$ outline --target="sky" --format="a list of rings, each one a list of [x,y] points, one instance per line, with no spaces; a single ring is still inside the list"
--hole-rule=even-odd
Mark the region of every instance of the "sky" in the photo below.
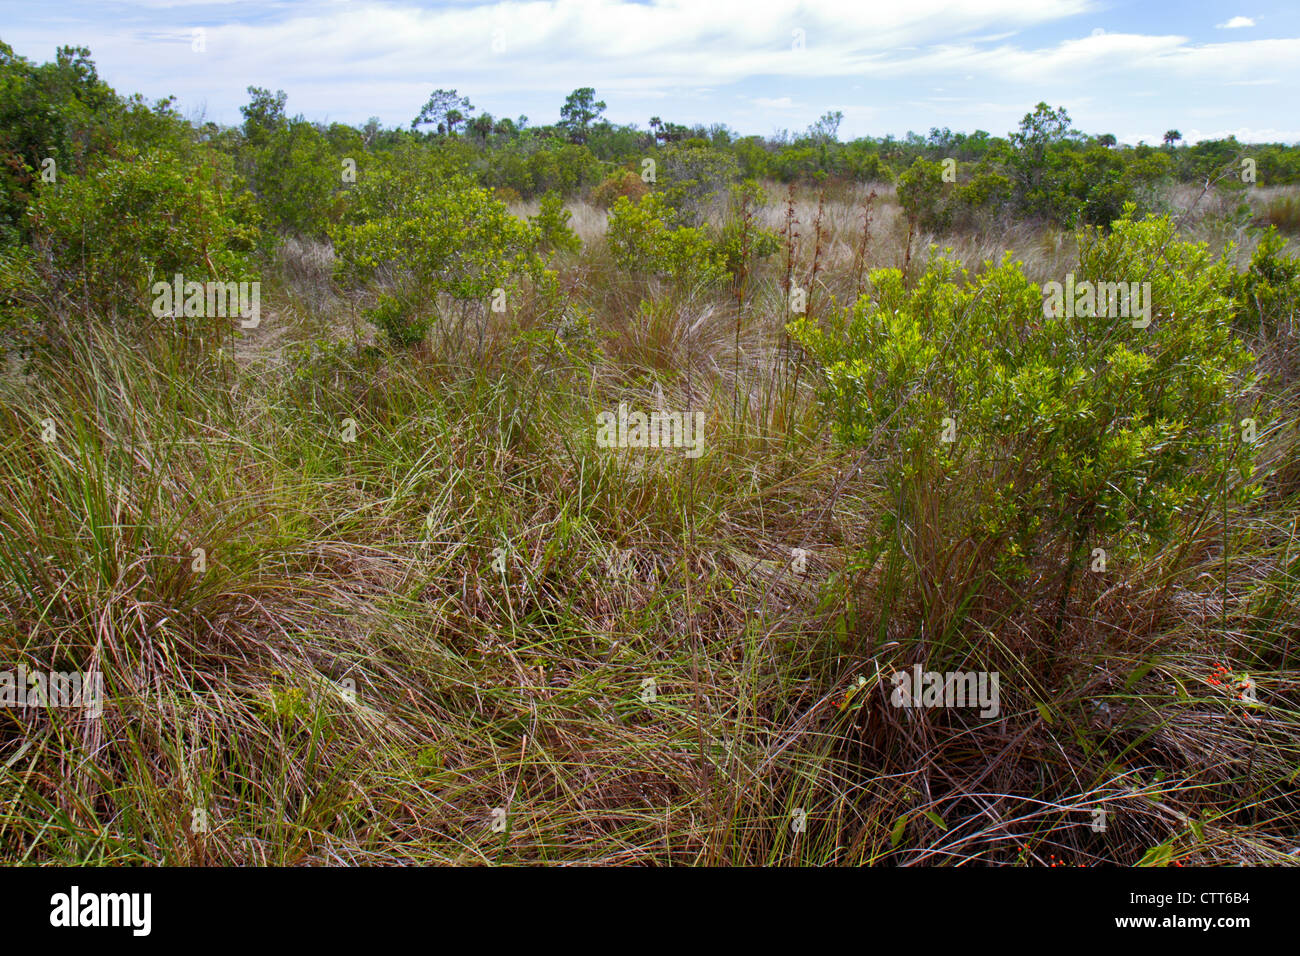
[[[844,113],[839,138],[927,133],[932,126],[1005,135],[1039,101],[1066,108],[1077,130],[1113,134],[1123,143],[1156,142],[1172,127],[1191,142],[1233,134],[1247,142],[1300,142],[1300,2],[1284,0],[1215,3],[1196,0],[890,0],[820,0],[814,4],[773,0],[513,0],[506,2],[383,0],[0,0],[0,37],[27,58],[46,62],[62,44],[89,46],[102,78],[122,94],[174,95],[183,114],[227,124],[239,123],[248,85],[286,90],[290,114],[359,125],[375,115],[387,126],[408,125],[434,88],[455,88],[480,110],[542,124],[555,122],[566,95],[576,87],[593,86],[611,121],[646,127],[652,115],[683,125],[723,123],[744,135],[802,131],[830,109]]]

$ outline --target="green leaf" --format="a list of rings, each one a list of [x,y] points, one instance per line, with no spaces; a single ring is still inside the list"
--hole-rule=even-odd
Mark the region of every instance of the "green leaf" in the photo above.
[[[1162,844],[1150,849],[1136,865],[1140,867],[1167,867],[1172,860],[1173,852],[1172,844]]]
[[[940,829],[946,832],[948,828],[943,819],[934,811],[927,810],[923,812],[927,818],[937,825]]]
[[[908,820],[908,814],[904,814],[898,818],[890,834],[890,841],[891,847],[897,847],[903,838]]]
[[[1124,686],[1126,691],[1130,691],[1137,682],[1154,668],[1156,661],[1144,661],[1127,678]]]

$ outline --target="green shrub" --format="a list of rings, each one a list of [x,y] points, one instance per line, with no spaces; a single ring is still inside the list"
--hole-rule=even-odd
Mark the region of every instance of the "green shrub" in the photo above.
[[[54,61],[39,65],[15,54],[9,45],[0,40],[0,243],[29,237],[26,210],[37,194],[47,159],[55,164],[49,171],[58,177],[83,173],[102,158],[121,154],[124,149],[162,149],[188,154],[193,143],[192,128],[172,106],[172,98],[159,99],[150,107],[139,94],[123,99],[99,78],[88,48],[59,46]]]
[[[900,175],[897,182],[898,201],[910,220],[915,222],[925,229],[938,232],[947,229],[951,222],[952,214],[945,192],[952,184],[943,182],[943,166],[918,157],[909,168]]]
[[[148,292],[154,281],[171,281],[178,272],[189,281],[241,281],[250,278],[249,256],[260,238],[248,194],[234,190],[228,177],[208,167],[186,167],[170,154],[156,152],[110,160],[80,176],[62,175],[56,185],[44,188],[30,210],[35,246],[50,267],[50,285],[96,312],[107,315],[123,310],[136,315],[147,315]]]
[[[1231,292],[1236,304],[1239,326],[1266,339],[1276,339],[1280,336],[1295,337],[1297,313],[1300,309],[1300,256],[1281,255],[1288,242],[1271,226],[1261,239],[1246,270],[1232,277]]]
[[[417,314],[413,304],[388,295],[380,295],[377,305],[363,313],[364,317],[375,325],[383,334],[390,345],[399,348],[406,348],[417,344],[423,340],[428,332],[429,322],[428,318]]]
[[[1010,201],[1014,191],[1014,185],[1010,178],[981,164],[965,182],[961,181],[960,175],[952,196],[952,220],[954,224],[965,227],[996,217]]]
[[[399,298],[434,297],[441,292],[463,301],[478,300],[486,302],[497,288],[507,288],[526,279],[541,280],[545,269],[537,251],[540,238],[537,228],[510,214],[506,206],[459,171],[414,171],[402,165],[400,155],[387,165],[381,165],[356,186],[346,218],[330,230],[337,253],[337,271],[343,282],[355,284],[378,280],[394,283],[404,291]]]
[[[718,247],[723,257],[724,267],[729,274],[735,275],[742,269],[742,257],[745,240],[739,223],[730,222],[723,228]],[[772,230],[760,227],[752,227],[748,239],[747,259],[751,268],[753,262],[770,257],[781,249],[782,243],[780,234]]]
[[[636,201],[649,192],[649,188],[638,174],[631,170],[620,170],[600,182],[592,191],[590,199],[593,205],[603,209],[609,209],[619,197],[624,197]]]
[[[345,189],[342,160],[349,157],[364,169],[363,148],[359,140],[350,145],[340,143],[341,149],[334,149],[322,131],[312,124],[301,119],[283,123],[245,151],[244,164],[250,186],[256,194],[269,222],[282,232],[320,238],[326,235],[329,225],[338,219],[342,211],[341,195]]]
[[[543,252],[560,251],[578,252],[582,245],[580,238],[568,225],[572,215],[564,206],[562,196],[551,190],[542,197],[538,214],[528,219],[537,232],[539,239],[539,250]]]
[[[561,368],[580,370],[587,374],[601,354],[592,322],[592,313],[585,309],[570,306],[561,308],[547,325],[522,331],[515,336],[511,344],[518,352],[516,360],[519,368],[544,369],[552,372]]]
[[[343,208],[342,195],[345,189],[343,159],[349,159],[364,168],[364,141],[358,130],[337,123],[327,128],[299,118],[289,118],[285,112],[286,94],[249,86],[250,103],[240,108],[245,118],[242,143],[239,151],[240,167],[266,215],[268,223],[281,232],[323,238],[329,224],[338,220]]]
[[[551,142],[544,143],[535,151],[523,158],[522,163],[516,164],[518,171],[500,184],[514,186],[525,198],[553,190],[569,196],[601,180],[602,168],[600,162],[586,145]]]
[[[10,348],[27,349],[44,343],[43,315],[52,307],[44,301],[48,293],[39,271],[39,262],[30,247],[20,244],[6,245],[0,244],[0,360]]]
[[[871,290],[829,330],[803,318],[791,325],[792,334],[824,365],[824,398],[841,442],[874,446],[887,456],[886,479],[906,512],[932,492],[961,483],[965,502],[938,522],[949,549],[964,541],[979,541],[997,575],[1009,583],[1029,573],[1033,558],[1064,567],[1062,602],[1075,572],[1092,548],[1165,539],[1176,520],[1201,517],[1232,473],[1234,492],[1249,496],[1253,449],[1237,426],[1253,379],[1247,372],[1253,360],[1231,330],[1231,302],[1221,293],[1232,273],[1226,259],[1214,260],[1204,245],[1179,242],[1169,219],[1131,220],[1131,206],[1109,236],[1093,229],[1083,232],[1076,281],[1150,281],[1152,307],[1150,326],[1136,329],[1128,318],[1046,316],[1043,295],[1010,257],[972,278],[955,262],[940,257],[910,290],[897,269],[875,271]]]
[[[662,149],[656,157],[656,185],[653,192],[664,202],[665,212],[662,217],[673,226],[700,226],[713,205],[727,196],[728,187],[739,179],[739,165],[731,154],[714,148],[700,141],[688,141],[678,144],[674,143]]]
[[[767,202],[766,193],[756,181],[747,180],[731,187],[731,213],[722,230],[719,245],[727,272],[737,281],[748,276],[754,263],[774,254],[782,248],[781,236],[777,232],[755,225],[754,216]]]
[[[672,217],[672,210],[655,194],[649,194],[634,204],[625,197],[619,198],[610,213],[607,241],[615,262],[621,269],[634,274],[655,274],[707,283],[718,282],[727,274],[722,253],[702,229],[691,227],[671,228],[666,220]]]

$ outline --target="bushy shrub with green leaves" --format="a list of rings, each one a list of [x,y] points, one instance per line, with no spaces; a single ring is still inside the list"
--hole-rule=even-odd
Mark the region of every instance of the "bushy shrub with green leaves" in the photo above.
[[[731,187],[731,209],[718,241],[726,270],[737,282],[748,276],[753,264],[778,252],[782,246],[781,236],[775,231],[758,226],[754,217],[767,203],[767,193],[756,181],[746,180]]]
[[[723,227],[718,247],[723,259],[725,271],[734,276],[742,269],[742,263],[749,268],[757,260],[765,259],[777,253],[782,247],[782,239],[779,233],[762,227],[752,227],[746,239],[740,223],[733,221]]]
[[[540,239],[537,228],[511,214],[504,203],[459,171],[426,169],[423,175],[402,167],[400,154],[387,164],[380,164],[357,183],[345,219],[329,229],[336,248],[338,274],[345,283],[359,284],[378,279],[430,300],[440,292],[462,300],[487,300],[496,288],[506,288],[525,279],[540,280],[545,270],[536,250]]]
[[[945,194],[953,184],[943,182],[943,168],[941,164],[918,157],[897,179],[897,195],[900,205],[910,220],[931,231],[941,231],[947,229],[951,222],[952,216],[949,199]]]
[[[600,181],[603,175],[601,163],[586,145],[567,143],[554,137],[508,147],[495,151],[487,160],[489,166],[485,174],[488,184],[514,187],[523,197],[528,198],[553,190],[565,196],[570,196]]]
[[[26,349],[42,343],[44,316],[54,305],[46,301],[49,291],[44,285],[35,253],[25,244],[0,244],[0,358],[4,357],[10,348]]]
[[[740,175],[739,165],[732,155],[701,142],[694,144],[689,140],[683,143],[675,143],[661,149],[656,157],[654,193],[661,199],[668,211],[663,218],[675,226],[698,226],[703,223],[712,206],[726,197],[729,186],[737,181]]]
[[[954,227],[965,228],[988,222],[1009,207],[1021,214],[1039,215],[1067,227],[1107,224],[1120,216],[1124,205],[1169,175],[1169,160],[1162,154],[1131,160],[1098,145],[1083,150],[1061,147],[1046,151],[1031,179],[1026,173],[1018,191],[1017,182],[985,161],[971,170],[959,163],[955,182],[943,182],[943,166],[919,156],[897,179],[898,199],[905,212],[922,228],[938,233]]]
[[[618,198],[625,197],[635,201],[649,192],[649,188],[639,174],[629,169],[622,169],[605,178],[591,191],[590,200],[593,205],[603,209],[609,209]]]
[[[900,501],[916,501],[909,489],[966,483],[967,506],[942,518],[950,542],[979,539],[995,557],[997,573],[1009,581],[1028,572],[1033,558],[1064,564],[1066,586],[1091,549],[1122,539],[1139,543],[1165,537],[1177,521],[1201,518],[1227,482],[1234,494],[1251,495],[1251,431],[1239,427],[1252,384],[1252,358],[1233,333],[1228,260],[1213,258],[1205,245],[1179,241],[1169,219],[1133,220],[1131,206],[1110,233],[1083,231],[1075,281],[1150,282],[1152,309],[1148,327],[1100,314],[1046,316],[1043,295],[1010,257],[972,277],[953,260],[937,258],[911,289],[897,269],[878,270],[871,275],[871,290],[830,329],[804,318],[790,325],[792,333],[824,367],[823,397],[840,441],[874,448],[888,456],[886,474]]]
[[[141,150],[161,149],[188,155],[194,142],[193,131],[167,97],[149,106],[141,96],[120,97],[100,79],[86,47],[59,46],[54,61],[39,65],[15,54],[11,46],[0,40],[0,244],[28,237],[27,205],[35,199],[41,182],[49,175],[60,176],[81,173],[105,156],[117,155],[125,148]]]
[[[36,248],[48,273],[51,287],[103,316],[123,311],[148,315],[151,284],[182,274],[186,281],[244,281],[254,279],[248,256],[258,244],[257,214],[247,193],[237,189],[232,177],[216,163],[191,168],[169,153],[151,152],[107,161],[81,175],[65,175],[43,189],[29,211]]]
[[[516,360],[520,366],[556,372],[561,369],[589,374],[591,366],[598,360],[601,352],[592,323],[592,311],[579,307],[567,306],[554,311],[545,325],[520,331],[510,343],[518,351]]]
[[[342,141],[339,148],[333,147],[324,133],[312,123],[297,119],[284,122],[259,142],[246,148],[244,159],[250,183],[269,220],[279,231],[323,239],[330,224],[340,218],[342,193],[348,187],[343,178],[343,158],[351,159],[363,168],[365,163],[359,135],[353,131],[355,142]]]
[[[896,178],[895,172],[882,158],[878,153],[859,150],[853,150],[850,146],[837,149],[833,149],[831,154],[840,156],[843,174],[858,182],[876,182],[893,183]]]
[[[673,212],[657,194],[650,193],[634,204],[625,197],[618,199],[610,213],[606,239],[616,264],[629,273],[641,275],[656,274],[678,279],[707,283],[720,281],[726,274],[723,253],[702,228],[690,227],[673,228],[667,221],[673,217]]]
[[[1166,154],[1143,147],[1131,157],[1099,145],[1093,145],[1087,148],[1057,151],[1048,158],[1053,173],[1044,183],[1039,196],[1040,211],[1045,212],[1055,221],[1067,227],[1079,225],[1104,225],[1119,217],[1126,203],[1135,203],[1153,186],[1170,175],[1172,167]]]
[[[556,192],[550,191],[542,197],[538,214],[529,218],[529,223],[536,229],[539,239],[539,248],[542,252],[563,251],[577,252],[582,246],[581,240],[568,224],[572,215],[564,206],[562,197]]]
[[[1288,241],[1271,227],[1261,238],[1246,270],[1234,276],[1231,291],[1236,303],[1238,322],[1241,328],[1267,339],[1296,336],[1297,318],[1300,313],[1300,256],[1283,256]]]
[[[980,163],[971,172],[962,164],[958,164],[954,182],[943,181],[943,165],[919,157],[897,179],[897,195],[904,212],[923,229],[939,232],[955,227],[967,228],[987,222],[1001,213],[1014,194],[1014,184],[1011,179],[985,163]]]
[[[987,223],[1002,214],[1009,203],[1014,191],[1014,185],[1009,177],[981,163],[968,176],[964,167],[959,166],[958,182],[954,186],[950,201],[952,223],[958,227],[966,228]]]
[[[378,158],[349,194],[349,204],[342,220],[329,230],[336,249],[336,274],[343,283],[354,286],[377,285],[386,295],[369,315],[391,344],[406,346],[420,341],[439,315],[439,295],[459,301],[461,318],[476,311],[484,316],[494,299],[526,284],[553,282],[538,251],[542,236],[535,226],[512,215],[505,204],[459,169],[426,149],[409,148]]]
[[[427,334],[430,322],[428,315],[417,312],[412,303],[386,294],[380,294],[376,306],[363,312],[365,318],[378,328],[388,343],[397,348],[405,348],[415,345],[423,340]]]

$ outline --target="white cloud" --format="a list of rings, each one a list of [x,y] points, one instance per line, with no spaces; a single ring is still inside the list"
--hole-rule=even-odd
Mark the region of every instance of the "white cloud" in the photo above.
[[[683,88],[733,82],[755,75],[822,77],[851,75],[862,68],[906,61],[904,50],[969,35],[989,35],[993,27],[1025,28],[1059,21],[1089,10],[1094,0],[1053,0],[1029,5],[1020,0],[975,0],[955,8],[945,0],[913,0],[901,5],[862,4],[856,0],[823,0],[812,6],[788,0],[652,0],[648,4],[615,0],[514,0],[493,4],[466,4],[432,9],[400,3],[361,0],[346,4],[275,7],[275,15],[244,22],[206,22],[208,61],[188,58],[189,17],[185,7],[135,22],[98,23],[79,30],[67,21],[9,31],[11,41],[30,38],[44,47],[75,41],[89,44],[108,76],[116,67],[142,83],[174,89],[188,80],[211,88],[215,68],[232,77],[271,76],[292,93],[295,83],[336,79],[343,85],[348,74],[397,82],[424,75],[434,63],[447,82],[484,93],[521,86],[560,90],[593,83],[612,91],[654,85]],[[802,30],[803,48],[797,50],[791,36]],[[160,41],[165,33],[176,33],[176,45]],[[502,49],[491,49],[497,31]]]
[[[1225,22],[1216,25],[1216,29],[1234,29],[1251,27],[1255,26],[1255,20],[1244,16],[1235,16]]]
[[[434,87],[456,88],[493,112],[534,112],[534,122],[549,122],[563,96],[578,86],[593,86],[610,105],[610,119],[629,121],[624,104],[666,100],[706,120],[711,113],[705,90],[763,109],[821,111],[815,107],[848,89],[861,90],[889,124],[945,123],[942,97],[956,93],[982,103],[1017,103],[1013,109],[952,106],[954,116],[997,130],[1041,98],[1076,109],[1094,95],[1105,105],[1092,117],[1099,125],[1137,129],[1187,116],[1199,101],[1240,110],[1233,122],[1268,127],[1272,105],[1259,86],[1300,84],[1300,38],[1199,43],[1174,32],[1124,30],[1122,22],[1098,32],[1078,18],[1103,12],[1100,0],[971,0],[956,6],[947,0],[915,0],[889,5],[847,0],[544,0],[456,0],[433,6],[411,0],[274,0],[251,16],[243,0],[146,0],[153,9],[111,16],[96,2],[55,23],[35,15],[6,29],[4,38],[26,56],[48,60],[59,43],[90,45],[102,76],[121,91],[178,95],[184,109],[209,102],[214,118],[236,123],[247,84],[286,89],[292,113],[358,120],[377,112],[387,122],[407,122]],[[941,90],[920,118],[902,113],[897,106],[923,90]],[[1162,116],[1146,105],[1130,115],[1127,105],[1150,90],[1160,90]],[[190,28],[206,28],[207,53],[190,52]],[[794,31],[802,31],[803,49],[791,42]]]

